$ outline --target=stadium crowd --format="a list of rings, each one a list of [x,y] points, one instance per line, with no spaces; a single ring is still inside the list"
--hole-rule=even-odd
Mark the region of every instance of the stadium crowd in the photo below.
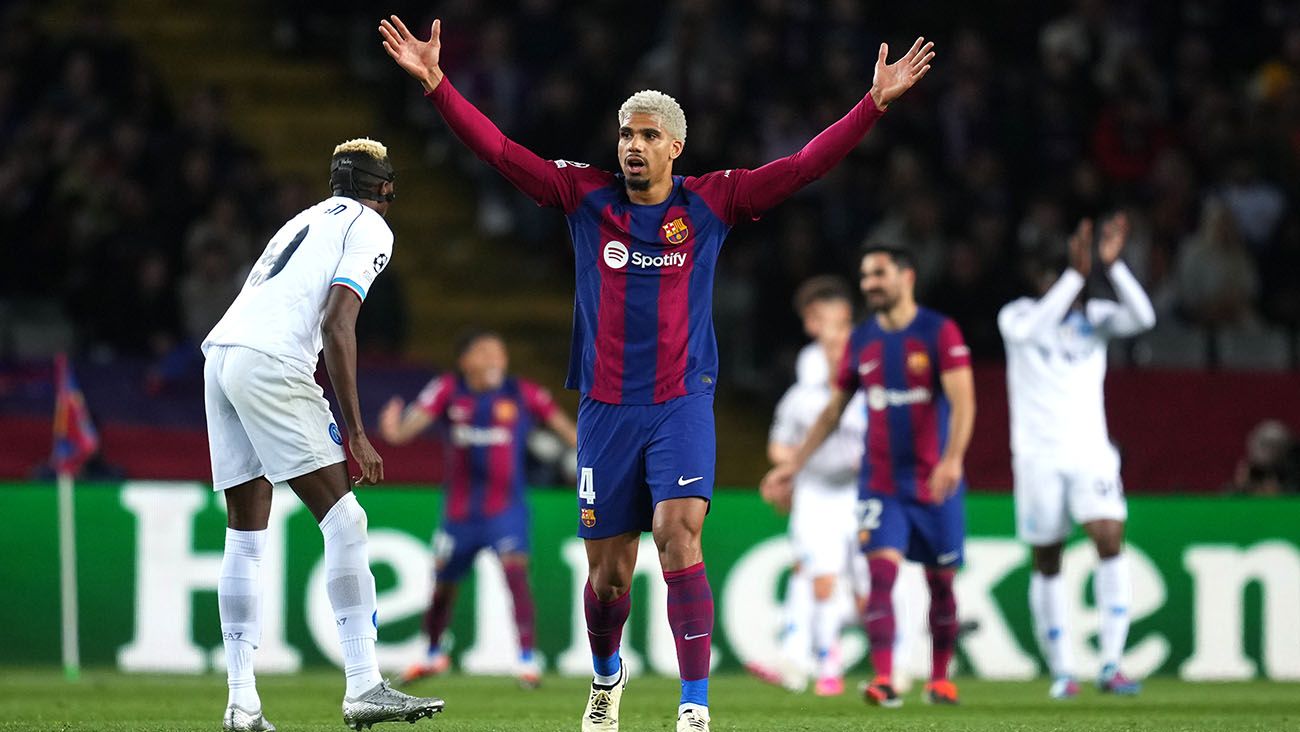
[[[1022,289],[1021,272],[1037,258],[1059,259],[1075,219],[1123,206],[1132,212],[1136,233],[1127,258],[1160,310],[1161,328],[1284,336],[1292,366],[1300,314],[1300,10],[1285,2],[1140,4],[1088,0],[1027,6],[989,25],[974,4],[940,16],[903,4],[872,6],[848,0],[680,0],[628,27],[621,3],[601,1],[574,7],[553,0],[483,3],[456,0],[435,4],[444,23],[445,65],[457,86],[509,134],[544,155],[613,166],[613,111],[629,91],[645,87],[668,89],[685,105],[691,125],[681,171],[755,165],[792,151],[861,98],[881,28],[931,33],[941,52],[933,78],[892,112],[848,162],[757,226],[739,226],[724,254],[717,285],[717,318],[730,383],[769,389],[781,381],[801,335],[787,305],[797,283],[816,272],[852,273],[861,243],[885,240],[911,248],[919,261],[920,300],[956,316],[979,359],[1000,356],[996,310]],[[77,325],[83,351],[164,356],[191,348],[223,310],[272,228],[311,201],[316,191],[304,182],[275,180],[228,123],[220,89],[174,90],[185,98],[173,106],[157,75],[111,28],[108,12],[89,4],[78,27],[58,39],[39,31],[20,2],[9,7],[0,34],[0,226],[5,230],[0,307],[19,320],[44,304]],[[273,7],[272,41],[288,52],[341,53],[391,115],[427,130],[431,163],[452,162],[479,187],[477,227],[486,236],[518,240],[560,272],[571,263],[563,219],[538,209],[456,145],[414,88],[390,70],[374,36],[374,12],[339,3],[280,0]],[[428,25],[429,5],[404,0],[392,8]],[[1211,355],[1187,354],[1188,365],[1213,362]]]
[[[880,28],[930,33],[941,50],[933,78],[890,114],[851,160],[759,226],[738,227],[719,267],[717,316],[733,378],[758,374],[776,352],[790,353],[800,341],[797,324],[788,314],[789,295],[802,279],[820,272],[852,273],[861,243],[881,240],[909,247],[919,260],[919,298],[957,318],[978,357],[999,357],[996,310],[1022,290],[1026,265],[1043,258],[1064,263],[1064,239],[1078,218],[1121,207],[1130,210],[1137,231],[1126,258],[1159,307],[1163,331],[1241,335],[1250,348],[1285,343],[1282,361],[1295,364],[1294,341],[1300,315],[1300,19],[1294,4],[1271,1],[1241,6],[1218,2],[1146,4],[1085,0],[1024,6],[989,25],[978,3],[937,16],[923,6],[867,5],[849,0],[678,1],[654,21],[622,22],[618,2],[585,3],[580,11],[554,0],[522,0],[516,3],[441,2],[445,66],[457,86],[509,134],[544,156],[613,166],[614,110],[631,90],[652,86],[674,93],[689,113],[688,145],[677,169],[690,173],[757,164],[791,152],[855,103],[866,90]],[[445,126],[369,47],[366,23],[308,23],[311,13],[283,13],[282,38],[338,48],[331,29],[352,28],[355,69],[391,86],[392,113],[427,128],[432,156],[452,155],[479,187],[478,227],[485,234],[520,240],[533,251],[554,251],[556,268],[569,267],[564,221],[538,209],[448,139]],[[1192,366],[1214,362],[1214,346],[1176,356]],[[424,29],[432,16],[421,3],[405,3]]]

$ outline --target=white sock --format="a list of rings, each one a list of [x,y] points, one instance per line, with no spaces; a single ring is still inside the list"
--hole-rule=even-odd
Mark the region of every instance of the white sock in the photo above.
[[[1122,553],[1108,559],[1101,560],[1096,568],[1094,587],[1097,607],[1101,614],[1100,631],[1101,658],[1104,665],[1119,664],[1125,649],[1130,622],[1129,607],[1131,603],[1132,590],[1127,557]]]
[[[1069,635],[1064,582],[1060,574],[1049,576],[1033,571],[1030,582],[1030,606],[1036,634],[1047,658],[1049,670],[1053,677],[1071,676],[1073,672],[1073,661]]]
[[[783,604],[784,625],[781,646],[783,658],[802,671],[810,669],[810,656],[812,645],[812,624],[813,598],[811,582],[804,572],[797,570],[790,575]]]
[[[235,704],[249,710],[259,710],[261,706],[254,675],[254,652],[260,642],[261,591],[259,580],[260,564],[266,541],[267,530],[247,531],[227,529],[225,545],[218,583],[219,614],[226,657],[229,695],[227,704]]]
[[[843,672],[840,668],[839,654],[834,652],[841,631],[840,619],[837,609],[836,597],[833,593],[830,598],[823,600],[814,599],[812,612],[813,646],[818,662],[818,675],[823,678],[840,676]]]
[[[382,681],[375,657],[375,643],[377,636],[376,597],[375,582],[368,563],[367,518],[355,495],[349,492],[332,507],[320,524],[324,540],[324,558],[327,574],[327,593],[334,612],[343,654],[348,697],[357,697]]]

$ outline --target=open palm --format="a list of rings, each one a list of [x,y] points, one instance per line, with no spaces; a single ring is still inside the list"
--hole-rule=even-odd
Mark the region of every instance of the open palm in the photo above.
[[[443,77],[439,66],[440,52],[440,20],[435,20],[432,25],[429,41],[422,41],[413,35],[398,16],[392,15],[391,20],[382,20],[378,30],[383,39],[383,47],[402,69],[422,83],[427,91],[431,91]]]
[[[887,64],[888,44],[881,44],[874,72],[871,94],[878,109],[884,109],[919,81],[930,69],[930,63],[934,57],[933,43],[919,37],[907,53],[894,64]]]
[[[1108,219],[1103,226],[1099,247],[1099,256],[1103,264],[1108,267],[1118,259],[1126,244],[1129,232],[1129,224],[1126,214],[1121,212]]]

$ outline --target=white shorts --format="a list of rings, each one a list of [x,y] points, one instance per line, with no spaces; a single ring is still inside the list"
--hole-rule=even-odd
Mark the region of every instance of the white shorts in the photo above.
[[[206,412],[214,490],[223,490],[263,476],[272,483],[285,481],[345,460],[340,434],[322,390],[306,367],[247,348],[236,346],[212,346],[207,349],[204,375]]]
[[[812,577],[827,575],[842,576],[849,570],[852,556],[856,553],[857,529],[855,515],[857,492],[855,483],[844,486],[824,486],[797,480],[793,496],[790,523],[790,536],[796,560]]]
[[[1017,456],[1014,460],[1014,491],[1018,538],[1032,545],[1041,546],[1059,543],[1068,537],[1074,524],[1084,524],[1099,520],[1127,520],[1127,510],[1120,473],[1119,456],[1113,448],[1107,448],[1079,454],[1040,454]]]

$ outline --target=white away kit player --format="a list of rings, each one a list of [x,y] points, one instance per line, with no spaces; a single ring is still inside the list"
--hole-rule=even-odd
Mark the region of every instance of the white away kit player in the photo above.
[[[229,698],[222,725],[227,732],[276,729],[264,716],[254,677],[254,654],[260,639],[262,594],[258,574],[266,542],[273,483],[287,482],[316,518],[323,535],[328,597],[334,612],[345,666],[346,689],[342,707],[344,723],[358,730],[383,721],[413,721],[442,711],[441,699],[413,697],[391,689],[379,674],[375,657],[377,626],[375,582],[368,563],[366,515],[351,490],[342,436],[314,374],[322,348],[347,431],[350,452],[361,468],[358,484],[373,485],[383,478],[382,461],[366,437],[357,396],[355,320],[368,291],[391,257],[393,237],[384,217],[394,196],[394,173],[383,144],[362,138],[337,146],[331,160],[331,197],[297,214],[272,237],[233,304],[201,345],[205,356],[205,404],[215,490],[224,491],[228,510],[228,527],[218,586],[219,611],[228,670]]]
[[[1122,553],[1126,505],[1121,482],[1119,455],[1109,440],[1103,398],[1108,343],[1112,338],[1132,336],[1152,328],[1156,318],[1149,298],[1120,258],[1129,230],[1125,214],[1118,214],[1103,223],[1097,257],[1119,301],[1085,298],[1085,286],[1092,268],[1093,224],[1084,219],[1069,240],[1069,267],[1060,275],[1058,267],[1040,266],[1038,276],[1039,299],[1023,298],[1006,305],[999,314],[999,327],[1006,344],[1017,533],[1034,548],[1029,601],[1037,635],[1042,643],[1054,678],[1050,693],[1053,698],[1071,698],[1078,693],[1068,630],[1065,590],[1060,574],[1062,548],[1075,523],[1080,524],[1097,548],[1099,561],[1095,577],[1096,604],[1100,613],[1101,669],[1098,682],[1101,691],[1134,695],[1141,687],[1121,674],[1118,667],[1127,640],[1131,589],[1126,558]]]
[[[814,691],[819,695],[837,695],[843,692],[843,665],[838,646],[846,615],[856,618],[856,608],[845,612],[846,594],[866,594],[865,572],[854,572],[854,559],[859,558],[856,515],[857,479],[864,452],[866,425],[865,397],[859,394],[849,403],[838,428],[795,478],[792,495],[763,495],[766,500],[790,512],[790,537],[794,552],[794,564],[786,592],[780,669],[750,663],[749,670],[760,678],[800,691],[810,670],[816,677]],[[819,276],[806,281],[795,294],[795,310],[803,317],[805,333],[816,340],[801,351],[796,365],[797,380],[778,402],[769,438],[769,458],[782,463],[802,440],[830,399],[832,362],[844,352],[852,327],[852,301],[849,289],[837,277]],[[851,578],[860,578],[861,587],[846,586]]]

